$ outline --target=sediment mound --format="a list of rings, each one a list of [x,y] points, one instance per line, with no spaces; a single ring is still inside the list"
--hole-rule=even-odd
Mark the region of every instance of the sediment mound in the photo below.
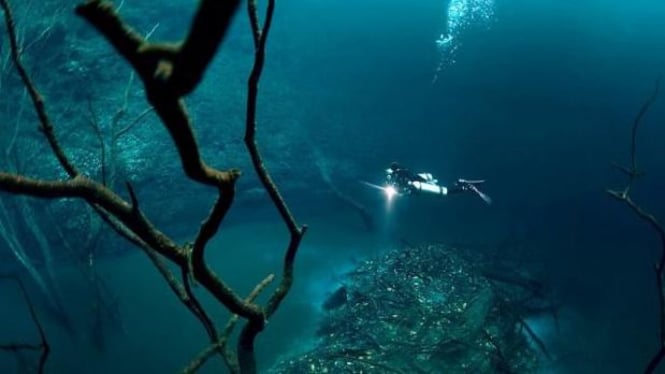
[[[537,371],[538,355],[531,346],[523,329],[523,321],[510,306],[503,295],[473,262],[461,257],[455,249],[440,245],[425,245],[394,250],[381,257],[365,261],[346,276],[342,286],[323,305],[324,313],[317,334],[319,338],[315,346],[302,354],[284,359],[269,372],[275,373],[528,373]]]

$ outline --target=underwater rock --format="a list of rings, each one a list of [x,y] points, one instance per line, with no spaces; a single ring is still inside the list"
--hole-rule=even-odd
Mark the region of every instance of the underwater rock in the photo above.
[[[481,269],[459,255],[455,249],[441,245],[424,245],[391,251],[381,257],[364,261],[344,279],[344,286],[337,290],[324,304],[324,313],[317,332],[319,339],[314,346],[296,356],[285,358],[268,372],[272,373],[416,373],[532,373],[538,370],[538,356],[520,330],[520,318],[507,309],[496,293],[492,283],[482,275]]]

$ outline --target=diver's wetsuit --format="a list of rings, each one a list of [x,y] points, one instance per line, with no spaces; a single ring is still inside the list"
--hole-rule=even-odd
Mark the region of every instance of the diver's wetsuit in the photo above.
[[[484,201],[488,204],[492,202],[491,198],[478,189],[477,185],[484,183],[484,180],[473,180],[459,179],[450,187],[439,185],[437,180],[429,173],[416,173],[402,167],[394,161],[386,171],[386,185],[385,190],[390,197],[396,194],[403,194],[407,195],[425,193],[432,195],[447,195],[468,192],[472,192],[476,194]]]
[[[400,167],[397,163],[391,163],[390,169],[392,172],[391,177],[398,186],[402,187],[409,186],[409,182],[418,181],[422,182],[426,182],[425,178],[422,177],[408,169]]]
[[[390,178],[400,191],[401,192],[410,194],[419,192],[419,189],[414,186],[412,182],[431,183],[433,182],[420,175],[400,166],[397,162],[393,162],[390,166],[391,173]],[[463,184],[456,183],[451,187],[441,187],[447,189],[445,194],[456,193],[466,192],[469,188]]]

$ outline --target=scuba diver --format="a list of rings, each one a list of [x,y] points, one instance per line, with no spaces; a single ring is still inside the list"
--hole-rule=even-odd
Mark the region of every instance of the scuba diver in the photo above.
[[[484,180],[474,180],[458,179],[453,186],[447,187],[438,184],[438,180],[433,178],[432,174],[428,173],[415,173],[401,166],[394,161],[386,171],[386,176],[385,185],[383,189],[390,199],[394,196],[411,195],[423,193],[437,195],[444,195],[467,192],[473,192],[488,204],[491,204],[491,198],[479,190],[478,186],[484,183]]]

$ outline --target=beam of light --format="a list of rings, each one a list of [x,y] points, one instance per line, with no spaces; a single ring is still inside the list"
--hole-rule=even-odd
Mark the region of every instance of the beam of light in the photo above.
[[[381,190],[384,190],[384,187],[379,185],[373,184],[365,181],[361,181],[361,183],[369,187]]]
[[[360,182],[369,187],[383,191],[387,198],[390,203],[395,196],[400,195],[395,187],[390,185],[386,186],[382,186],[363,181],[362,182]]]
[[[396,189],[392,186],[387,186],[383,188],[383,189],[388,199],[388,200],[392,200],[398,193]]]

